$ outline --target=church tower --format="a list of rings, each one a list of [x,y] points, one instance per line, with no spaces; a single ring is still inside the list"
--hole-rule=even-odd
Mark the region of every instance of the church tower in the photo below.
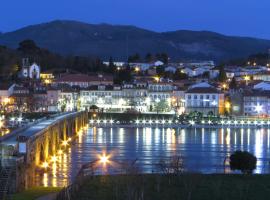
[[[29,69],[30,63],[29,62],[29,58],[23,58],[22,61],[22,77],[24,78],[28,78],[29,76]]]

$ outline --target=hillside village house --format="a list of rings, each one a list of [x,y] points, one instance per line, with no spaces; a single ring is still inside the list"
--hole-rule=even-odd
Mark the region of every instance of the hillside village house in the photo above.
[[[270,114],[270,83],[268,82],[262,82],[255,85],[254,85],[253,89],[249,90],[246,90],[243,95],[243,105],[244,115],[251,116],[269,116]]]
[[[205,115],[209,114],[210,112],[217,115],[223,115],[224,113],[224,95],[223,93],[207,83],[203,82],[204,83],[199,83],[191,86],[185,93],[185,111],[188,113],[196,111],[199,112],[203,113]]]

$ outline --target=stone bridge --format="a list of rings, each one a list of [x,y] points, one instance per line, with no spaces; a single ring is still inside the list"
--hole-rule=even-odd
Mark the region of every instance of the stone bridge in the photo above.
[[[46,121],[31,128],[37,131],[35,134],[31,134],[32,131],[26,131],[22,134],[17,137],[19,153],[25,153],[25,160],[28,165],[32,165],[39,166],[44,162],[48,160],[51,156],[56,155],[63,142],[76,137],[77,133],[84,127],[88,124],[88,116],[86,112],[80,112],[76,113],[73,113],[62,116],[58,118],[53,119],[49,119],[48,125],[46,127]],[[41,130],[37,130],[41,128],[44,128]],[[45,127],[42,127],[44,123]]]
[[[2,168],[9,168],[12,166],[5,166],[4,163],[5,157],[11,158],[15,161],[16,165],[14,169],[16,172],[11,179],[11,183],[6,184],[12,185],[10,191],[15,191],[22,190],[34,184],[34,179],[36,171],[41,167],[44,163],[49,162],[53,155],[57,155],[58,151],[62,148],[64,143],[70,141],[77,136],[80,131],[88,125],[88,112],[74,112],[72,113],[67,113],[51,117],[48,118],[31,125],[31,126],[19,131],[15,134],[11,134],[8,138],[5,138],[2,142],[2,146],[7,147],[8,151],[6,156],[2,148],[1,162]],[[16,152],[15,156],[8,155],[10,152]],[[13,149],[12,151],[9,149]],[[0,180],[1,182],[1,175]]]

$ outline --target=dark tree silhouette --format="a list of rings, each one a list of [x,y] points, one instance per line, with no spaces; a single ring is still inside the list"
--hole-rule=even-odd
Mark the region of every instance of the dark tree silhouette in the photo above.
[[[256,169],[257,158],[253,155],[250,153],[246,151],[235,151],[230,157],[230,166],[231,170],[240,170],[242,173],[247,174],[252,174],[253,170]]]

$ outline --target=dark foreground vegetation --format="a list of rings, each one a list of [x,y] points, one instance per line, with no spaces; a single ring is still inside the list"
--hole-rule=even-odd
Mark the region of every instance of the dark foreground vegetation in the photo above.
[[[184,174],[179,176],[165,175],[135,175],[103,176],[89,177],[67,189],[58,196],[58,200],[67,199],[67,198],[79,200],[89,199],[102,200],[213,200],[264,200],[269,199],[270,193],[270,175],[213,175],[191,174]]]

